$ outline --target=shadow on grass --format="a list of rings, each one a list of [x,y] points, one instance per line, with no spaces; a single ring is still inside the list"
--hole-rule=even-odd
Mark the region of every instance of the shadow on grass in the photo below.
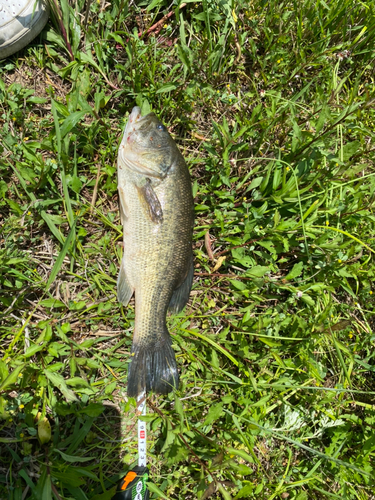
[[[136,429],[137,419],[134,408],[127,404],[125,412],[121,415],[120,408],[109,402],[104,403],[91,403],[86,406],[57,402],[55,418],[47,413],[47,423],[42,430],[35,422],[24,422],[32,425],[19,434],[18,426],[7,427],[6,437],[3,429],[0,438],[0,499],[19,500],[29,499],[42,500],[52,499],[97,500],[110,500],[115,493],[120,480],[136,463],[130,462],[129,447],[136,447]],[[45,444],[41,444],[41,437],[45,440],[50,439]]]

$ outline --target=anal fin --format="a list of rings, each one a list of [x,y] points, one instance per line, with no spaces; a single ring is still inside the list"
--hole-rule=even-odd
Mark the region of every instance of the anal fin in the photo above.
[[[126,275],[124,257],[123,258],[120,267],[117,283],[117,294],[118,300],[122,305],[127,305],[130,300],[132,296],[134,291],[129,282]]]
[[[185,279],[181,285],[176,289],[174,291],[170,301],[168,309],[173,313],[177,313],[181,311],[185,306],[188,301],[191,288],[193,280],[194,273],[193,260],[193,256],[191,256],[191,261],[188,273]]]

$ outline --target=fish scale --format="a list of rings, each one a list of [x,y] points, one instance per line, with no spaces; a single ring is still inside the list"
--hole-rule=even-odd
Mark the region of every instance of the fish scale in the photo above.
[[[164,178],[151,178],[138,172],[144,167],[141,158],[136,157],[136,173],[132,168],[132,164],[128,159],[130,147],[127,142],[129,131],[125,129],[124,138],[120,147],[118,167],[118,181],[124,236],[124,253],[118,282],[119,300],[124,303],[130,299],[130,294],[135,291],[135,324],[132,349],[132,360],[130,364],[128,380],[128,394],[135,397],[144,389],[158,393],[166,393],[178,386],[178,374],[175,358],[166,324],[166,315],[173,295],[172,308],[176,311],[181,310],[187,301],[191,285],[192,271],[192,247],[193,203],[190,177],[185,161],[171,137],[166,132],[165,140],[170,149],[169,156],[171,163]],[[145,179],[149,182],[148,191],[152,190],[151,200],[158,200],[162,211],[162,220],[155,222],[149,214],[147,200],[145,202],[142,189]],[[122,300],[121,292],[125,280],[126,300]],[[151,124],[161,124],[153,114]],[[154,141],[150,141],[151,145],[150,149],[154,148]]]

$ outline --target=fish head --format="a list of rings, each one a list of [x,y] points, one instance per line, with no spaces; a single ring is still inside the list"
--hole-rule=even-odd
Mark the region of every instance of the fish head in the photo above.
[[[142,117],[139,107],[135,107],[130,114],[119,150],[118,161],[119,168],[124,166],[139,174],[162,179],[165,178],[175,159],[177,147],[167,130],[154,113],[150,113]]]

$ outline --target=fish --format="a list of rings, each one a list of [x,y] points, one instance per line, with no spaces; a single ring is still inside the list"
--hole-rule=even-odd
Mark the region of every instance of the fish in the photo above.
[[[117,298],[126,307],[134,293],[135,297],[135,321],[128,375],[127,393],[131,397],[136,397],[145,391],[157,394],[167,394],[180,385],[176,359],[166,321],[167,312],[178,313],[183,309],[188,301],[194,275],[192,242],[194,219],[194,210],[191,179],[185,160],[167,129],[153,112],[141,117],[140,107],[134,107],[125,127],[118,154],[118,186],[120,217],[123,228],[124,249],[117,282]]]

